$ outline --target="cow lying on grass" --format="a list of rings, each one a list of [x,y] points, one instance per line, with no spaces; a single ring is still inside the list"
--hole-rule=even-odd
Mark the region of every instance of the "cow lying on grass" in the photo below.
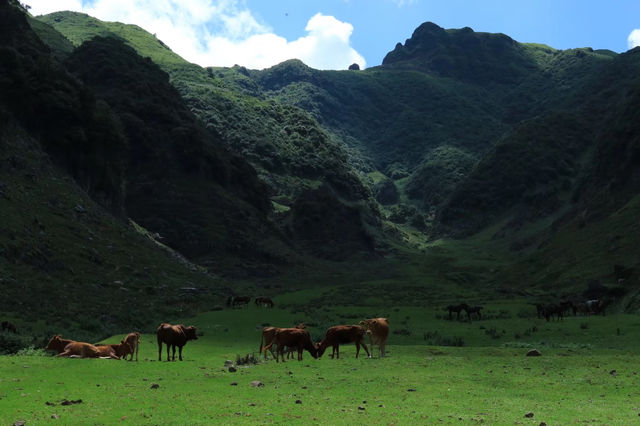
[[[112,354],[118,357],[119,359],[122,358],[126,359],[127,355],[133,354],[133,350],[129,344],[123,340],[122,340],[120,344],[95,345],[101,353],[101,357],[108,357]]]
[[[357,359],[360,350],[360,346],[362,346],[366,352],[369,358],[371,358],[371,356],[364,340],[365,330],[360,325],[340,325],[331,327],[327,330],[325,336],[318,346],[318,357],[321,357],[327,347],[332,346],[333,349],[331,357],[335,357],[339,358],[339,345],[355,342],[356,348],[356,357]]]
[[[75,341],[67,339],[62,339],[60,335],[52,337],[45,349],[59,352],[56,356],[60,357],[83,358],[96,358],[119,359],[111,345],[104,345],[100,348],[88,343]],[[119,351],[124,351],[128,345],[119,348]]]
[[[183,324],[173,325],[166,323],[161,323],[157,330],[157,339],[159,351],[159,361],[161,361],[162,349],[163,342],[167,345],[167,361],[169,361],[169,354],[170,346],[173,350],[173,361],[175,361],[176,346],[179,350],[179,360],[182,361],[182,349],[189,340],[197,340],[196,329],[194,326],[185,327]]]
[[[389,333],[389,324],[387,318],[373,318],[371,319],[367,319],[360,322],[360,326],[364,329],[369,336],[371,348],[373,352],[373,345],[377,344],[379,348],[380,357],[386,356],[386,343]]]
[[[270,344],[267,345],[264,349],[266,357],[266,351],[271,349],[273,345],[277,346],[276,360],[278,363],[278,355],[285,363],[284,355],[285,347],[293,348],[297,349],[298,355],[298,361],[302,360],[302,354],[305,349],[315,358],[318,358],[317,349],[311,340],[309,332],[305,329],[293,328],[280,328],[275,331],[275,334]]]

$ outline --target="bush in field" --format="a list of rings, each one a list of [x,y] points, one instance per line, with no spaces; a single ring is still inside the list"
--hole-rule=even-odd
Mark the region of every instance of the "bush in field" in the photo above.
[[[8,333],[0,333],[0,354],[13,354],[28,346],[30,342],[26,337],[14,334]]]

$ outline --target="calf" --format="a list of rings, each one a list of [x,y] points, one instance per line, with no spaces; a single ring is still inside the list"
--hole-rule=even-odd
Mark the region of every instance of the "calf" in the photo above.
[[[141,334],[138,332],[133,332],[126,335],[124,341],[126,343],[130,346],[131,352],[130,351],[131,356],[130,360],[131,362],[135,351],[136,361],[138,361],[138,357],[139,345]],[[124,359],[126,360],[128,354],[125,354]]]
[[[316,346],[314,346],[308,331],[304,329],[294,328],[281,328],[276,330],[275,335],[271,343],[265,347],[264,351],[271,350],[272,345],[277,345],[277,351],[276,360],[278,363],[278,354],[284,363],[285,362],[284,355],[285,347],[296,348],[298,352],[298,361],[302,360],[302,354],[305,349],[315,358],[317,358],[318,354]]]
[[[162,347],[164,342],[167,346],[167,361],[169,361],[169,351],[171,346],[173,353],[173,360],[175,361],[176,346],[179,350],[179,360],[182,361],[182,349],[189,340],[197,340],[196,329],[194,326],[185,327],[183,324],[173,325],[166,323],[161,323],[157,330],[157,339],[159,350],[159,361],[161,361]]]
[[[373,345],[377,344],[379,348],[380,357],[386,356],[386,352],[385,348],[387,339],[389,334],[389,326],[387,318],[374,318],[372,319],[366,319],[360,322],[360,324],[369,336],[370,340],[370,344],[373,352]]]
[[[372,358],[364,341],[365,330],[360,325],[340,325],[331,327],[327,330],[325,335],[318,347],[318,357],[321,357],[328,346],[332,346],[333,350],[331,357],[335,356],[339,359],[339,345],[354,342],[356,346],[356,357],[357,359],[361,345],[365,350],[369,358]]]
[[[123,340],[122,340],[120,344],[95,345],[98,349],[102,357],[110,356],[111,354],[115,355],[118,359],[122,358],[126,358],[128,354],[133,353],[130,345]]]

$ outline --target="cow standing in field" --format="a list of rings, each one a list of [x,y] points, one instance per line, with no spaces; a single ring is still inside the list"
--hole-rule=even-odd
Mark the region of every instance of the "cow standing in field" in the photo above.
[[[269,346],[269,350],[274,358],[277,358],[273,351],[273,347],[271,345],[275,337],[277,331],[282,329],[277,327],[268,326],[263,328],[261,334],[261,340],[259,349],[259,353],[263,353],[263,346],[264,348],[264,355],[265,361],[267,358],[267,351],[266,347]],[[306,325],[302,323],[295,326],[294,328],[301,329],[306,329]],[[292,353],[290,349],[287,353],[287,358],[289,358],[289,354]]]
[[[377,344],[379,348],[380,357],[386,357],[386,343],[389,333],[389,326],[387,318],[374,318],[372,319],[366,319],[360,322],[360,324],[369,336],[371,349],[373,353],[373,345]]]
[[[311,340],[309,332],[305,329],[293,328],[281,328],[276,330],[275,335],[271,343],[264,348],[266,356],[266,351],[271,349],[273,345],[277,346],[276,362],[279,356],[282,360],[282,362],[285,362],[284,353],[285,347],[296,348],[298,353],[298,361],[302,360],[302,354],[305,349],[316,359],[318,356],[318,350]]]
[[[318,346],[318,357],[321,357],[327,347],[332,346],[332,358],[336,357],[339,358],[339,345],[355,342],[356,347],[356,358],[357,358],[362,345],[370,359],[371,356],[364,340],[365,330],[360,325],[341,325],[331,327],[327,330],[324,337]]]
[[[135,352],[136,361],[138,361],[138,357],[139,345],[141,334],[138,332],[133,332],[126,335],[124,341],[126,343],[130,346],[131,350],[131,356],[130,361],[132,361],[134,353]],[[127,356],[125,354],[124,359],[126,360]]]
[[[163,342],[167,345],[167,361],[170,361],[169,352],[171,347],[173,351],[173,361],[175,361],[176,346],[179,350],[179,360],[182,361],[182,349],[189,340],[197,340],[196,329],[194,326],[185,327],[184,325],[173,325],[166,323],[161,323],[157,330],[157,338],[159,350],[159,361],[161,361],[162,349]]]

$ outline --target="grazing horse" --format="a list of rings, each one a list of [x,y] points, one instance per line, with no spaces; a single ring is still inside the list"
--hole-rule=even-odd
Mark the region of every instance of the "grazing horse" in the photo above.
[[[553,320],[554,316],[555,314],[558,322],[559,321],[563,319],[564,313],[564,309],[559,305],[554,304],[550,304],[545,306],[544,311],[544,316],[547,322]]]
[[[460,317],[460,312],[465,309],[469,306],[465,303],[461,303],[463,304],[454,305],[450,305],[446,307],[446,311],[447,309],[449,313],[449,320],[453,319],[452,318],[452,313],[454,312],[457,314],[457,318],[459,321]]]
[[[17,334],[17,330],[16,326],[12,323],[8,321],[2,321],[0,324],[2,331],[13,332],[11,333]]]
[[[267,297],[256,297],[255,300],[255,305],[258,307],[268,307],[272,308],[274,307],[274,303],[271,298]]]
[[[471,314],[477,314],[479,320],[483,318],[481,318],[481,313],[480,311],[484,308],[481,306],[466,306],[464,309],[466,312],[470,323],[471,321]]]
[[[248,305],[251,299],[251,297],[247,296],[229,296],[227,299],[226,303],[227,307],[236,308],[234,307],[238,306],[242,307],[243,306],[248,307]]]

